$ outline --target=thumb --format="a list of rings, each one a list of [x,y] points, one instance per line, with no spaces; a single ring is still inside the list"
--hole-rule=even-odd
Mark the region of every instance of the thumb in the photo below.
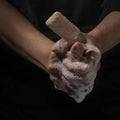
[[[80,61],[84,58],[83,53],[84,55],[84,49],[83,44],[79,42],[75,42],[72,46],[70,50],[71,54],[71,58],[74,60],[76,60]]]

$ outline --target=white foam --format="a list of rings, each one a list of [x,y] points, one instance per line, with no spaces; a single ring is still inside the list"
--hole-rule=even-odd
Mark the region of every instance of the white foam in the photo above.
[[[77,60],[73,62],[70,57],[71,53],[72,52],[68,51],[68,55],[67,57],[63,59],[61,64],[59,63],[58,62],[58,66],[62,66],[59,68],[61,68],[62,74],[64,79],[62,79],[63,84],[62,84],[61,88],[57,87],[55,88],[58,89],[63,90],[63,91],[68,93],[68,95],[74,99],[75,99],[76,102],[82,102],[88,93],[89,94],[92,90],[94,85],[94,81],[96,77],[97,73],[97,67],[101,57],[101,53],[98,48],[97,48],[94,46],[87,44],[86,43],[86,47],[91,51],[93,51],[95,52],[95,56],[91,56],[91,58],[95,61],[94,65],[93,62],[87,63],[83,62],[85,61],[80,62],[82,61],[77,61]],[[60,50],[61,48],[61,51],[63,54],[66,47],[61,47],[62,44],[58,43],[56,46],[57,48],[58,46]],[[66,86],[68,87],[74,91],[73,93],[75,94],[69,94],[69,92],[65,89],[64,85],[68,85]],[[76,87],[74,87],[70,86],[72,85]]]

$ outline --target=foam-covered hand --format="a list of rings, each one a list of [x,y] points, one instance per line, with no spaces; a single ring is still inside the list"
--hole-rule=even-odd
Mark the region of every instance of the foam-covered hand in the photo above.
[[[79,42],[75,42],[72,46],[68,46],[67,42],[63,41],[64,40],[59,40],[53,47],[50,57],[50,62],[48,68],[48,69],[50,73],[50,78],[54,83],[56,88],[65,92],[71,97],[75,99],[76,102],[80,102],[84,99],[86,95],[92,91],[94,83],[95,78],[97,74],[97,71],[99,63],[101,56],[99,49],[92,45],[88,44],[82,44]]]

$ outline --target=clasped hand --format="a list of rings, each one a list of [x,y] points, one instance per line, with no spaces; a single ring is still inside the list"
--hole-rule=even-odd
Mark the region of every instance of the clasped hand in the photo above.
[[[54,44],[50,55],[50,59],[49,63],[48,70],[50,74],[50,78],[53,82],[55,86],[55,88],[65,92],[71,97],[75,99],[76,102],[82,102],[86,95],[92,91],[94,85],[94,81],[96,77],[100,60],[101,56],[101,54],[98,48],[93,45],[86,43],[80,43],[79,41],[75,41],[72,45],[69,45],[68,42],[62,39],[60,40]]]

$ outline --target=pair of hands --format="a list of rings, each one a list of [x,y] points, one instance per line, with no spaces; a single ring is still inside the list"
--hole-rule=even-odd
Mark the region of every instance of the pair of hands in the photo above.
[[[82,43],[78,40],[73,41],[72,45],[69,44],[68,41],[61,39],[53,45],[49,61],[48,70],[50,74],[50,78],[53,82],[55,86],[55,88],[63,91],[67,93],[70,97],[74,98],[76,102],[82,102],[86,95],[92,91],[94,85],[94,81],[97,74],[98,69],[101,56],[100,50],[96,47],[93,45],[86,42],[87,43]]]

